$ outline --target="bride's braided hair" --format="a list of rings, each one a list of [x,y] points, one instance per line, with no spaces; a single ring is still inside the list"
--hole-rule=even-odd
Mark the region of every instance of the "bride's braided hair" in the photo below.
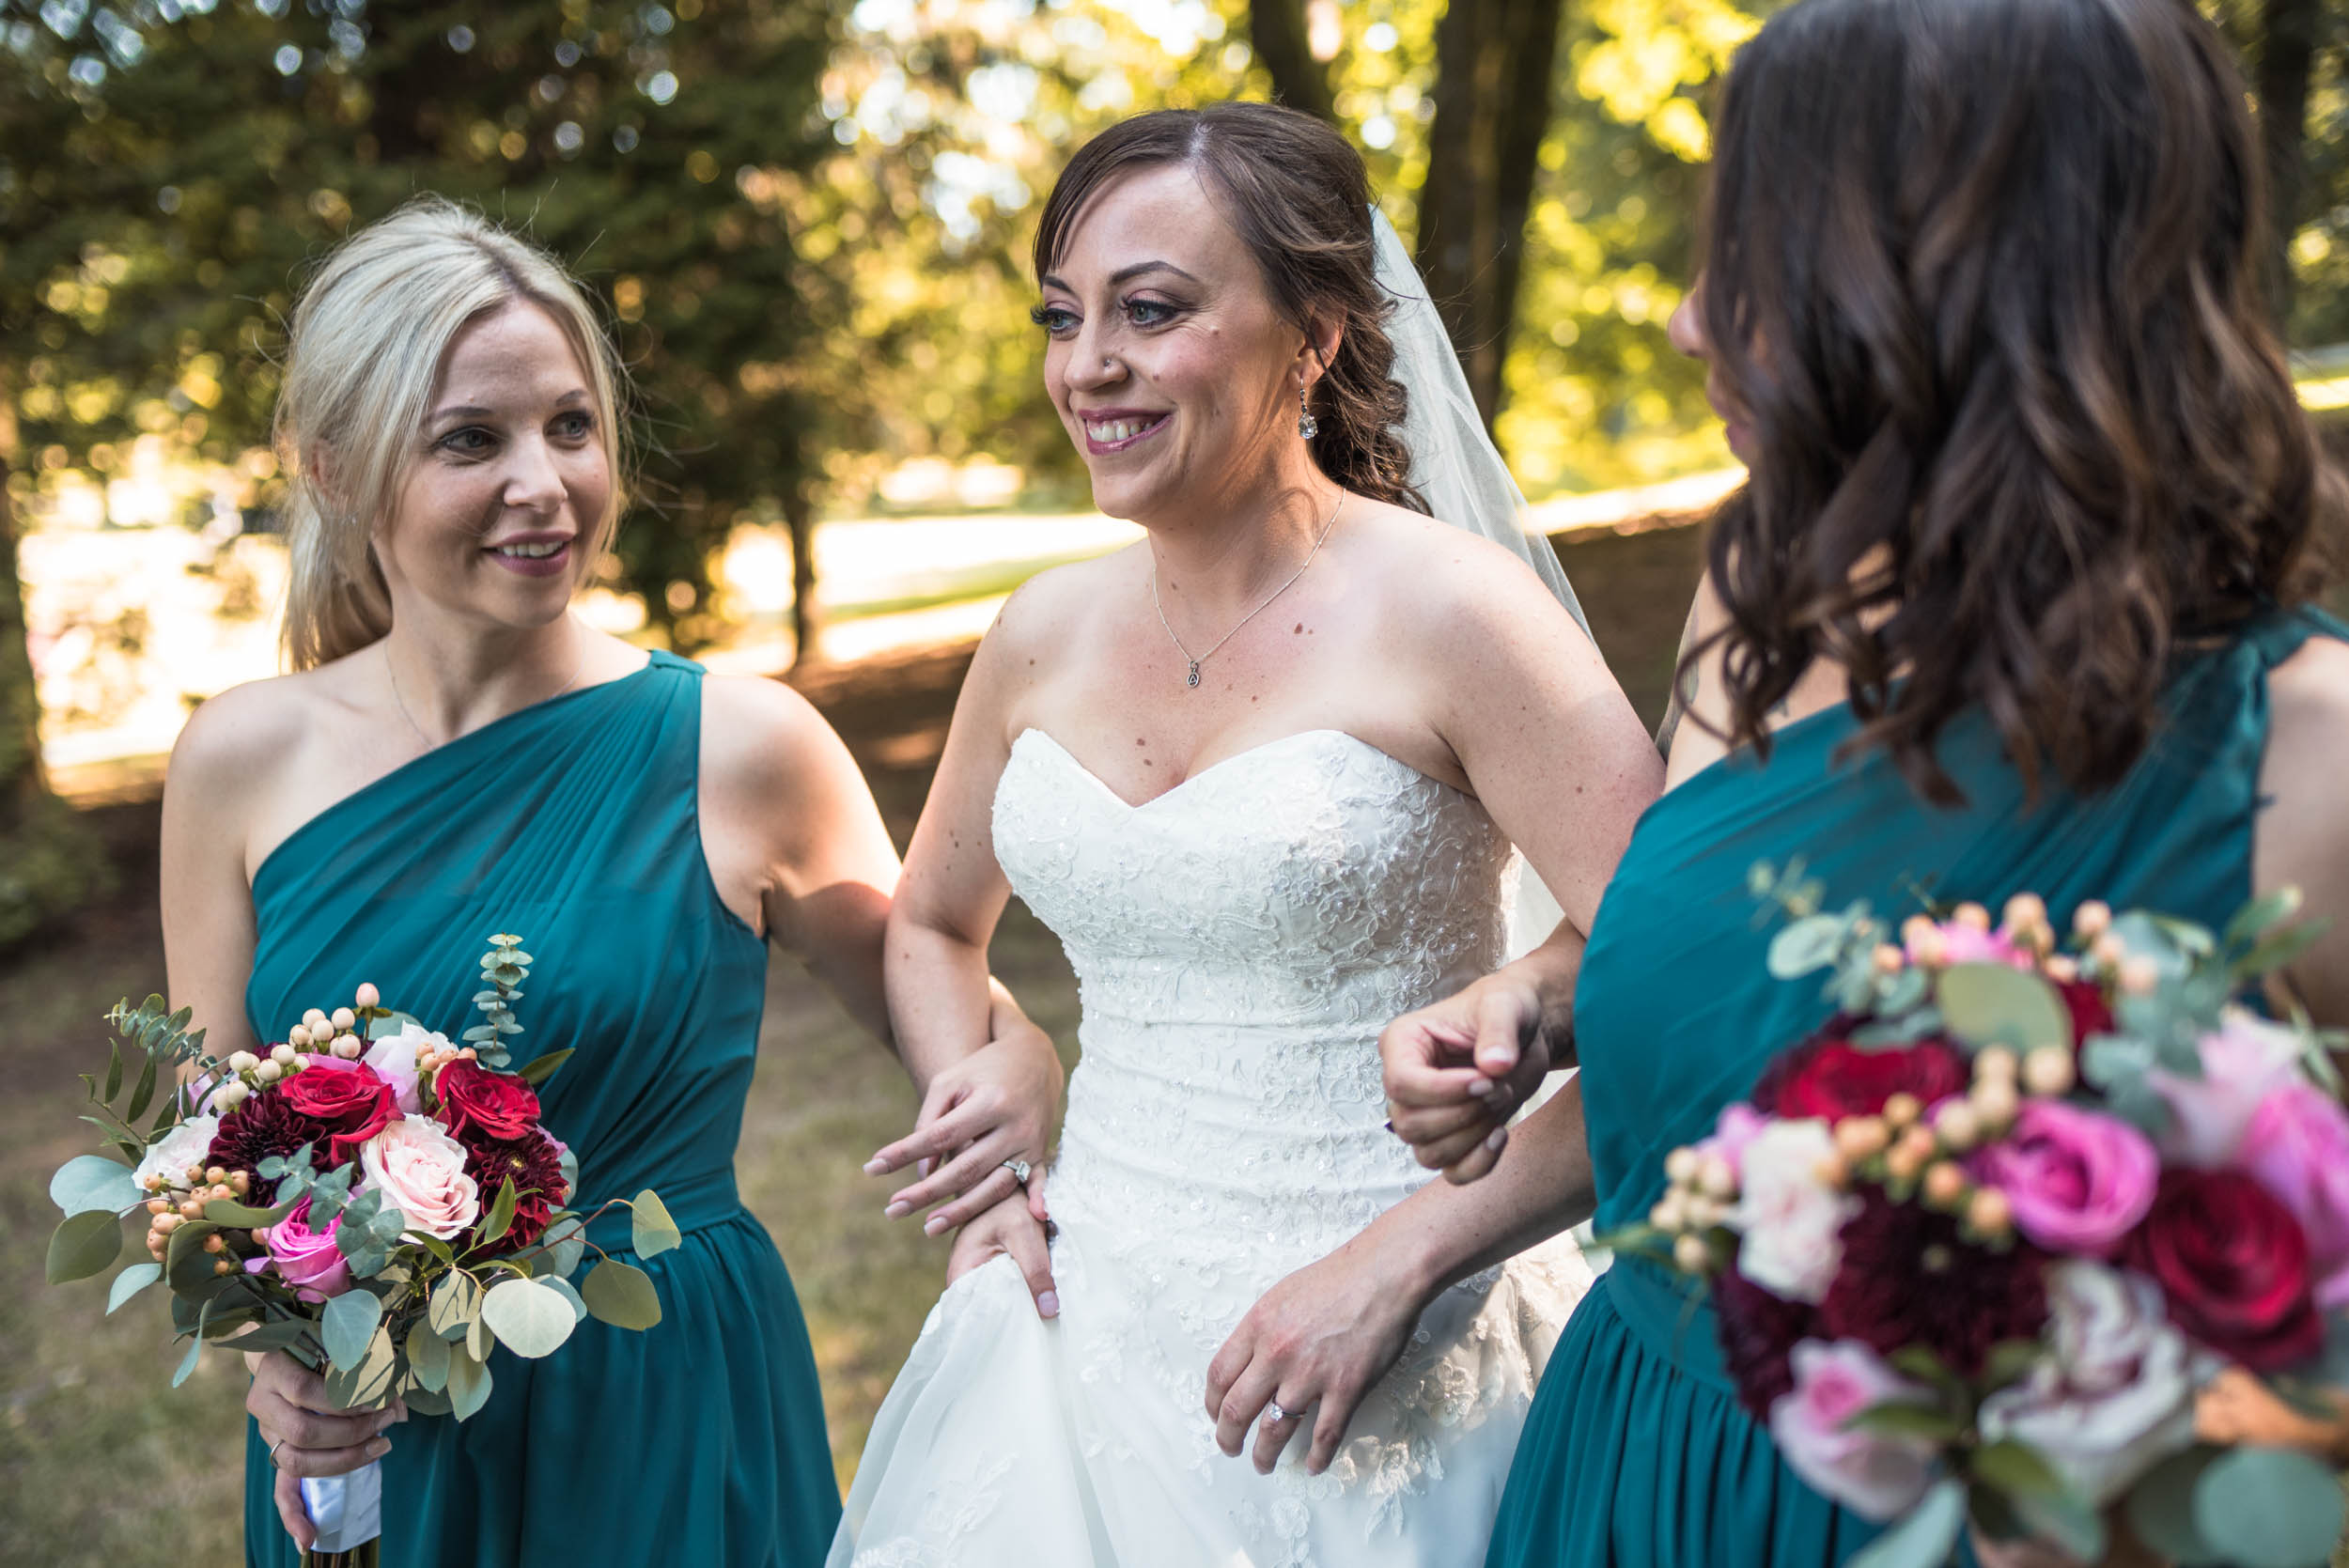
[[[1033,256],[1038,279],[1059,265],[1076,218],[1096,194],[1122,175],[1151,166],[1181,165],[1197,172],[1256,261],[1280,315],[1301,329],[1334,315],[1344,320],[1339,347],[1308,396],[1319,428],[1312,448],[1321,471],[1348,490],[1423,512],[1428,508],[1409,486],[1409,458],[1398,432],[1407,410],[1407,389],[1390,378],[1395,354],[1384,325],[1395,303],[1377,280],[1368,177],[1359,154],[1335,131],[1312,116],[1264,102],[1223,102],[1201,108],[1155,111],[1122,121],[1088,142],[1065,167],[1043,209]]]

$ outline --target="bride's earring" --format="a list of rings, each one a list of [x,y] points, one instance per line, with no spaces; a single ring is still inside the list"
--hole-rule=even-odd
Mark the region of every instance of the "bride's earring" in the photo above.
[[[1299,412],[1297,430],[1301,438],[1311,442],[1318,433],[1318,421],[1306,404],[1310,390],[1301,388],[1299,396]]]

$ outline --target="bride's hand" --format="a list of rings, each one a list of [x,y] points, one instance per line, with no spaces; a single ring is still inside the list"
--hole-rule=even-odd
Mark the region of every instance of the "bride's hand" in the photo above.
[[[999,1255],[1010,1257],[1022,1275],[1041,1317],[1051,1318],[1059,1312],[1045,1224],[1016,1191],[985,1210],[961,1229],[950,1251],[947,1276],[948,1285]],[[1043,1173],[1040,1166],[1032,1178],[1032,1184],[1040,1184]]]
[[[1065,1081],[1065,1071],[1050,1037],[1015,1009],[999,1005],[994,1016],[995,1033],[988,1045],[941,1071],[929,1082],[912,1134],[878,1151],[863,1169],[879,1176],[919,1163],[919,1180],[895,1193],[884,1212],[896,1219],[939,1204],[925,1223],[926,1233],[935,1236],[962,1224],[1019,1190],[1019,1182],[1005,1161],[1023,1160],[1033,1167],[1027,1196],[1036,1220],[1045,1219],[1043,1162]]]
[[[1506,1144],[1508,1118],[1540,1085],[1553,1065],[1537,989],[1531,982],[1504,969],[1478,981],[1450,998],[1396,1020],[1382,1032],[1379,1043],[1392,1130],[1410,1145],[1422,1166],[1439,1170],[1455,1185],[1471,1182],[1490,1172]]]
[[[1413,1291],[1398,1289],[1391,1272],[1376,1266],[1371,1249],[1359,1236],[1339,1250],[1279,1281],[1245,1316],[1208,1365],[1206,1409],[1217,1421],[1216,1441],[1226,1455],[1238,1456],[1252,1424],[1258,1428],[1252,1460],[1258,1473],[1269,1474],[1310,1408],[1315,1413],[1306,1469],[1316,1476],[1331,1463],[1361,1398],[1400,1356],[1421,1308]],[[1280,1414],[1256,1421],[1272,1405]]]

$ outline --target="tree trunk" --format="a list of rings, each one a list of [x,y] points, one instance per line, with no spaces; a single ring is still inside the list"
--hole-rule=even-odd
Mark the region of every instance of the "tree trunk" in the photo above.
[[[2323,0],[2264,0],[2255,85],[2270,194],[2268,263],[2271,303],[2279,330],[2290,320],[2294,290],[2290,247],[2299,225],[2306,179],[2304,150],[2308,95],[2318,30],[2323,19]]]
[[[73,812],[50,792],[40,755],[38,696],[30,658],[12,511],[7,486],[8,442],[0,446],[0,950],[17,944],[79,906],[103,880],[105,868],[100,848]]]
[[[1310,52],[1303,0],[1249,0],[1249,23],[1252,46],[1272,79],[1276,98],[1283,104],[1335,123],[1335,107],[1327,71]]]
[[[822,623],[813,545],[817,520],[811,500],[801,489],[786,502],[785,520],[791,537],[793,571],[792,628],[794,636],[793,667],[820,661],[818,643]]]
[[[1451,0],[1437,29],[1438,73],[1426,178],[1420,194],[1416,261],[1445,320],[1481,413],[1489,427],[1503,402],[1502,372],[1512,331],[1523,257],[1524,233],[1541,144],[1548,126],[1562,0]]]

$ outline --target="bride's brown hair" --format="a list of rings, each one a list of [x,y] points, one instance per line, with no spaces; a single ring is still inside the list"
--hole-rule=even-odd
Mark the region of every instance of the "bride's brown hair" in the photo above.
[[[1728,614],[1721,645],[1732,739],[1766,751],[1766,717],[1816,658],[1847,668],[1860,746],[1881,746],[1927,798],[1958,798],[1934,747],[1952,719],[1980,704],[2035,791],[2047,772],[2080,791],[2116,783],[2150,742],[2175,651],[2308,594],[2342,511],[2339,481],[2322,458],[2257,294],[2263,217],[2260,154],[2238,74],[2215,32],[2185,0],[1803,0],[1773,18],[1739,54],[1720,97],[1700,306],[1722,392],[1750,424],[1751,481],[1720,510],[1709,547],[1710,574]]]
[[[1320,430],[1313,442],[1315,460],[1327,475],[1347,489],[1423,512],[1427,507],[1409,487],[1409,457],[1398,432],[1407,409],[1407,390],[1391,376],[1395,352],[1384,327],[1396,303],[1377,282],[1368,176],[1359,154],[1330,127],[1311,116],[1268,103],[1237,101],[1146,113],[1118,123],[1088,141],[1064,168],[1042,210],[1033,255],[1039,281],[1059,264],[1077,217],[1097,193],[1124,174],[1153,166],[1185,166],[1195,170],[1252,254],[1282,317],[1303,330],[1333,314],[1344,320],[1338,349],[1309,394]]]

